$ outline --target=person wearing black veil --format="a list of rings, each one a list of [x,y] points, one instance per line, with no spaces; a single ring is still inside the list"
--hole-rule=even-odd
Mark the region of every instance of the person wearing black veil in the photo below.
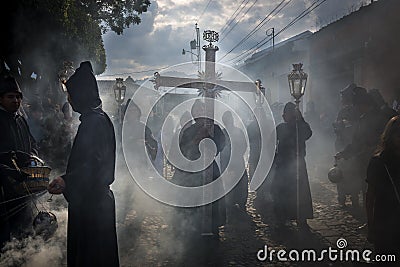
[[[66,83],[69,101],[74,111],[80,113],[80,123],[69,158],[65,175],[55,178],[49,185],[48,191],[52,194],[59,194],[63,193],[68,203],[67,259],[68,266],[119,266],[119,262],[115,218],[115,202],[113,193],[110,189],[110,185],[114,182],[116,147],[114,128],[110,119],[101,106],[102,102],[99,96],[98,87],[90,61],[81,62],[79,67]]]
[[[288,220],[296,219],[300,230],[309,230],[307,219],[313,219],[313,214],[312,201],[308,176],[305,158],[306,152],[306,142],[312,135],[312,131],[309,125],[304,119],[294,103],[289,102],[284,106],[283,115],[284,122],[276,126],[277,140],[277,147],[274,161],[275,165],[275,174],[271,186],[272,195],[275,214],[279,227]],[[297,169],[296,122],[298,126],[299,164],[299,187],[297,190]],[[298,191],[299,197],[296,196]]]
[[[195,122],[180,132],[179,145],[183,155],[190,160],[196,160],[201,156],[199,146],[200,142],[205,138],[209,138],[213,140],[217,149],[217,154],[222,151],[225,145],[225,137],[221,128],[211,119],[204,116],[207,111],[207,104],[198,98],[194,103],[191,110],[191,114]],[[175,172],[171,181],[176,184],[181,186],[192,187],[200,186],[205,184],[203,179],[205,178],[210,182],[216,180],[220,175],[220,171],[215,159],[208,167],[201,171],[197,172],[191,172],[175,168]],[[226,223],[226,210],[225,199],[222,198],[210,204],[212,216],[211,230],[215,237],[218,237],[219,233],[218,228]],[[193,208],[179,208],[180,215],[186,216],[189,223],[183,226],[184,230],[194,230],[194,232],[200,231],[201,220],[204,219],[201,214],[201,208],[197,207]],[[212,177],[206,176],[212,172]],[[214,131],[210,132],[211,127]]]

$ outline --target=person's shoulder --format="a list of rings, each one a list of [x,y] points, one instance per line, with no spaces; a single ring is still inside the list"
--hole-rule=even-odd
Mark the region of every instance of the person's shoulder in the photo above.
[[[28,125],[27,119],[23,116],[21,115],[17,115],[15,118],[15,120],[19,122],[25,124],[23,125]]]
[[[81,118],[81,125],[84,126],[89,127],[93,127],[93,130],[96,130],[96,127],[101,127],[99,126],[104,125],[108,124],[108,121],[111,122],[110,118],[108,116],[105,112],[90,112]]]
[[[284,122],[279,123],[276,127],[276,130],[279,131],[283,129],[286,129],[288,127],[288,123]]]

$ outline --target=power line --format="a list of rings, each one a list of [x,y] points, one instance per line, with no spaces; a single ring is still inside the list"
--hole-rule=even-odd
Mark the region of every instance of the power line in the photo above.
[[[203,15],[209,6],[212,0],[209,0],[206,6],[205,7],[197,20],[198,23],[200,19]]]
[[[231,28],[223,37],[220,41],[223,41],[236,26],[253,7],[257,2],[259,0],[255,0],[254,2],[246,11],[241,17]]]
[[[221,36],[229,27],[231,23],[232,24],[235,21],[238,16],[247,5],[248,4],[250,0],[247,0],[246,2],[240,9],[235,16],[230,22],[225,29],[225,30],[220,33]]]
[[[275,37],[277,36],[292,26],[300,20],[311,12],[322,4],[328,0],[323,0],[319,3],[316,6],[316,3],[320,0],[316,0],[312,5],[302,12],[294,19],[290,22],[282,29],[277,33],[276,32]],[[273,38],[269,38],[267,41],[268,36],[264,38],[249,50],[243,52],[236,57],[229,60],[227,62],[234,60],[235,60],[234,64],[239,62],[247,56],[255,51],[270,41]]]
[[[233,19],[234,15],[236,19],[235,13],[236,15],[236,13],[246,0],[243,0],[241,3],[230,17],[225,24],[220,30],[219,33],[222,34],[223,34],[223,33],[229,25],[233,22],[234,18]]]
[[[219,60],[221,60],[227,56],[229,54],[243,43],[249,38],[257,31],[266,23],[265,20],[267,20],[282,4],[287,0],[282,0],[264,19],[249,33],[236,45],[229,51]],[[291,0],[288,2],[293,1]],[[277,14],[276,12],[275,16]],[[267,23],[269,21],[268,19]]]
[[[266,24],[273,18],[283,10],[292,0],[290,0],[287,2],[282,6],[271,16],[266,20],[264,19],[265,21],[258,25],[259,27],[251,34],[246,38],[245,39],[244,41],[246,41],[252,37],[254,36],[255,32],[261,29],[261,27],[265,26],[265,24]]]

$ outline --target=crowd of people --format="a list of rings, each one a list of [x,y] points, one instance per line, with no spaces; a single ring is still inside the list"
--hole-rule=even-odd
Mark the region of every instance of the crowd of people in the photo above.
[[[27,175],[14,164],[15,153],[21,152],[42,157],[51,166],[65,171],[64,175],[59,176],[49,183],[48,191],[52,194],[63,194],[68,204],[68,266],[119,266],[115,218],[115,201],[110,186],[115,180],[116,140],[113,123],[102,108],[97,84],[90,62],[82,62],[80,66],[66,82],[68,101],[61,107],[54,105],[51,114],[44,112],[43,107],[33,105],[26,108],[26,117],[21,112],[23,94],[16,80],[7,74],[0,77],[0,122],[2,133],[0,140],[0,231],[0,243],[4,244],[23,229],[32,217],[32,211],[24,200],[14,200],[11,183],[25,180]],[[355,84],[350,84],[340,91],[341,106],[331,129],[336,138],[334,142],[336,163],[343,175],[337,183],[337,199],[339,206],[346,209],[348,195],[353,209],[363,210],[367,219],[368,237],[379,253],[398,253],[400,249],[400,231],[397,226],[400,221],[400,170],[398,165],[400,146],[400,118],[397,109],[389,107],[377,88],[368,90]],[[245,139],[245,134],[235,123],[235,119],[229,110],[222,115],[223,127],[203,115],[208,111],[205,101],[195,100],[190,113],[186,112],[183,116],[174,138],[184,156],[190,160],[197,160],[201,154],[199,145],[205,137],[214,141],[219,164],[215,160],[204,170],[195,173],[175,168],[170,182],[182,186],[198,186],[214,181],[226,170],[230,160],[242,168],[244,172],[229,175],[241,177],[237,184],[225,197],[207,205],[211,212],[211,234],[218,237],[220,227],[246,211],[249,183],[259,162],[261,142],[260,127],[255,119],[247,126],[248,148]],[[300,231],[310,231],[307,220],[313,218],[313,206],[306,160],[306,143],[313,137],[314,107],[311,102],[304,117],[295,103],[272,105],[276,123],[277,144],[271,171],[267,175],[266,180],[257,192],[256,206],[262,214],[265,202],[273,206],[273,214],[278,231],[283,231],[289,221],[295,220]],[[159,174],[166,175],[161,166],[166,162],[160,144],[160,126],[154,132],[144,124],[146,146],[150,159],[156,163]],[[202,213],[196,208],[177,208],[177,218],[184,215],[187,231],[199,231]],[[140,124],[141,111],[138,105],[131,103],[130,124]],[[71,109],[80,115],[80,124],[74,139],[73,131],[75,118]],[[249,153],[248,161],[245,155],[248,149]],[[232,154],[233,145],[237,153]]]
[[[39,107],[30,107],[32,112],[23,112],[30,115],[26,117],[21,113],[23,94],[16,79],[7,73],[2,74],[0,78],[0,114],[1,126],[0,151],[1,155],[0,170],[0,243],[1,247],[14,238],[20,238],[35,234],[32,230],[32,223],[35,210],[32,208],[38,195],[31,194],[26,182],[29,175],[22,168],[30,165],[32,156],[40,156],[51,167],[58,170],[63,169],[64,175],[55,177],[48,185],[47,189],[50,194],[63,194],[68,204],[67,259],[68,266],[119,266],[119,262],[115,218],[115,201],[110,186],[114,180],[116,149],[114,127],[109,117],[102,109],[97,82],[90,62],[81,62],[79,67],[66,83],[68,101],[61,110],[54,106],[55,110],[49,114],[44,114]],[[80,123],[74,139],[71,135],[70,128],[74,126],[69,107],[79,114]],[[22,197],[14,190],[14,184],[23,183],[27,191]]]

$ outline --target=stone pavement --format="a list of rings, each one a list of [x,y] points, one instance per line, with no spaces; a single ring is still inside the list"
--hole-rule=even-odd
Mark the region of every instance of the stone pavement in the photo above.
[[[368,248],[372,250],[371,244],[367,242],[365,229],[358,229],[365,221],[362,211],[353,210],[349,208],[343,209],[337,205],[335,185],[324,179],[309,180],[313,197],[314,219],[308,220],[310,227],[310,231],[300,231],[294,223],[286,225],[284,229],[276,229],[274,221],[270,214],[268,204],[261,213],[254,206],[255,193],[250,193],[246,212],[237,211],[235,216],[229,217],[228,223],[220,229],[220,239],[197,236],[188,236],[178,228],[173,227],[171,220],[175,216],[174,209],[157,202],[147,197],[143,198],[148,208],[138,211],[134,208],[127,212],[126,220],[118,224],[121,266],[358,266],[362,264],[342,261],[302,262],[279,262],[276,258],[272,261],[258,261],[257,252],[265,246],[276,251],[283,248],[288,252],[292,249],[314,249],[318,252],[329,247],[336,250],[338,238],[344,238],[347,243],[346,249],[356,249],[361,251]]]

